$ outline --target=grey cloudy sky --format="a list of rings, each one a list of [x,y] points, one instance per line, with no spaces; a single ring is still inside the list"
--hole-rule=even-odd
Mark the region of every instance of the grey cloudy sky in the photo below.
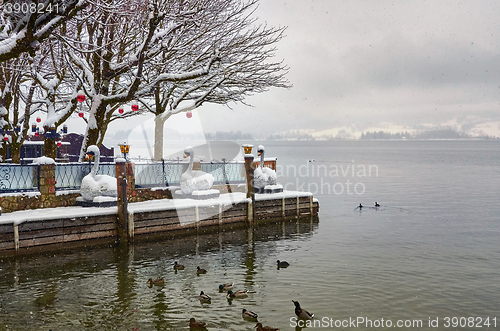
[[[254,107],[235,105],[232,111],[222,106],[205,105],[197,111],[205,132],[240,130],[265,135],[292,129],[313,129],[318,131],[342,127],[358,132],[375,128],[385,128],[397,131],[406,128],[424,128],[446,126],[471,131],[480,130],[500,133],[500,19],[500,1],[430,1],[286,0],[262,0],[256,14],[262,21],[274,26],[287,26],[286,36],[278,45],[277,59],[283,59],[290,68],[288,77],[293,86],[290,90],[274,89],[247,99]]]

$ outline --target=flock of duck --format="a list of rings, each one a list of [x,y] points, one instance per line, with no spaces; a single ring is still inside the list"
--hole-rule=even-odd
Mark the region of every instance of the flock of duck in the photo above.
[[[238,290],[234,291],[233,283],[220,284],[218,288],[219,292],[226,292],[226,299],[231,300],[237,298],[245,298],[249,295],[247,290]],[[277,331],[280,329],[269,326],[263,326],[262,323],[258,322],[258,314],[243,308],[242,311],[242,318],[249,321],[257,322],[254,328],[258,331]],[[301,307],[298,301],[291,300],[295,306],[295,313],[298,318],[302,320],[309,320],[313,318],[314,314],[310,313],[302,308]],[[189,324],[190,329],[202,330],[206,330],[207,323],[202,321],[198,321],[194,318],[190,318]],[[155,279],[149,278],[147,282],[150,287],[154,286],[162,286],[166,283],[164,278],[159,278]],[[197,298],[203,303],[211,303],[211,297],[203,292],[202,290]],[[290,266],[289,262],[277,260],[277,268],[286,268]],[[184,265],[179,264],[175,260],[173,267],[175,271],[185,269]],[[198,275],[207,273],[207,271],[197,266],[197,273]]]
[[[379,206],[381,205],[377,202],[375,202],[375,208],[381,207]],[[360,209],[362,209],[364,206],[360,203],[358,207]]]

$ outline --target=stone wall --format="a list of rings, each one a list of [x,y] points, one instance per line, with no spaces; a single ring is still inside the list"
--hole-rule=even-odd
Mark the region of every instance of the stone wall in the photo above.
[[[4,195],[0,196],[0,205],[3,213],[14,212],[12,211],[31,209],[46,208],[50,208],[75,205],[79,193],[71,193],[57,196],[55,187],[56,183],[55,176],[55,164],[41,164],[39,170],[39,192],[19,193],[12,195]]]

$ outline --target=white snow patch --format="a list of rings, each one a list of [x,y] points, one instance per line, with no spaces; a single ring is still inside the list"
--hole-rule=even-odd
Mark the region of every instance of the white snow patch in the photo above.
[[[194,196],[202,196],[216,194],[220,192],[216,189],[210,189],[208,190],[194,190],[191,194]]]
[[[33,160],[32,164],[56,164],[55,160],[51,158],[43,156],[42,157],[36,158]]]

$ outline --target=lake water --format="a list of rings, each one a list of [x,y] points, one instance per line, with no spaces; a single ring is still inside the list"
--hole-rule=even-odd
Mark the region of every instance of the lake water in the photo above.
[[[278,181],[288,189],[310,190],[320,202],[320,219],[281,222],[255,228],[215,233],[159,242],[139,243],[128,249],[109,247],[0,259],[0,330],[187,330],[190,316],[208,322],[208,330],[254,330],[255,323],[242,320],[241,308],[255,311],[263,324],[286,330],[301,330],[295,325],[293,300],[299,301],[303,307],[316,315],[317,325],[305,330],[348,329],[381,330],[392,329],[421,330],[455,330],[500,329],[500,175],[500,141],[354,141],[350,142],[265,142],[266,156],[278,156]],[[216,288],[223,282],[235,282],[235,289],[248,289],[248,298],[229,301]],[[163,287],[147,287],[146,280],[163,276],[167,280]],[[202,290],[213,298],[210,304],[200,303],[197,297]],[[276,269],[276,259],[288,261],[291,265],[288,269]],[[174,260],[186,265],[186,270],[175,272],[172,267]],[[196,266],[208,269],[207,275],[195,275]],[[375,200],[382,206],[373,208]],[[365,208],[356,208],[361,202]]]

